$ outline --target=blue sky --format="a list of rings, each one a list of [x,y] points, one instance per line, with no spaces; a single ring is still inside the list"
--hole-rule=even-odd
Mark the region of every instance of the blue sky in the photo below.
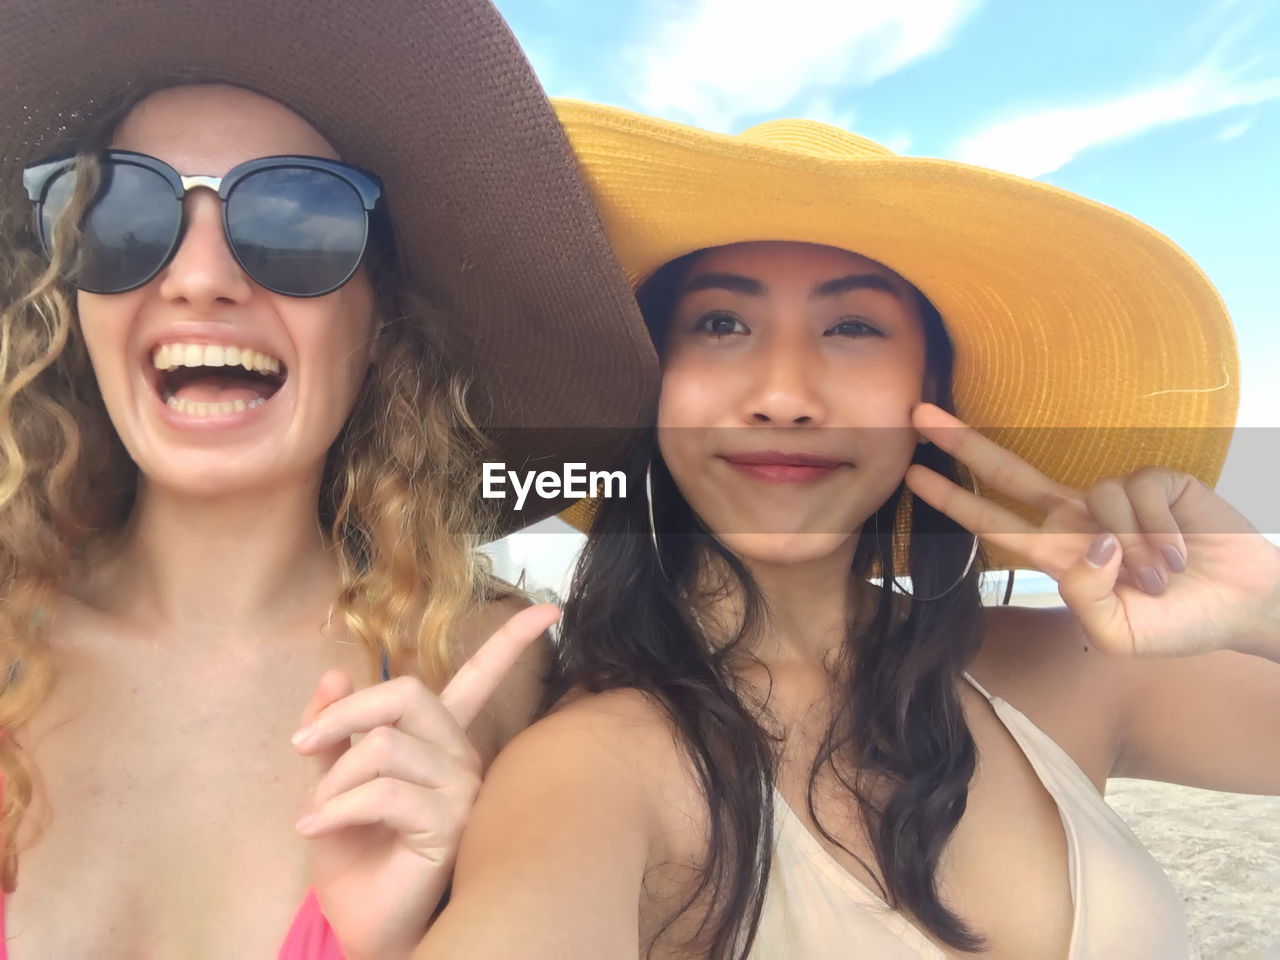
[[[1280,5],[1268,0],[1141,0],[1066,3],[1023,0],[899,0],[883,3],[823,0],[497,0],[549,93],[604,102],[731,133],[779,115],[808,117],[838,124],[904,153],[967,161],[1043,180],[1124,210],[1160,229],[1191,254],[1216,284],[1233,316],[1241,349],[1241,426],[1280,426]],[[1220,490],[1252,479],[1229,459]]]

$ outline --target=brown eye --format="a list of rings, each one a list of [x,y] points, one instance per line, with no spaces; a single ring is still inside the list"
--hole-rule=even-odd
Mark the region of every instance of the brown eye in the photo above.
[[[695,329],[715,337],[722,337],[742,333],[750,332],[738,317],[729,313],[718,312],[704,315],[696,322]]]
[[[859,318],[842,318],[825,331],[824,336],[858,337],[867,336],[884,336],[881,331],[866,321]]]

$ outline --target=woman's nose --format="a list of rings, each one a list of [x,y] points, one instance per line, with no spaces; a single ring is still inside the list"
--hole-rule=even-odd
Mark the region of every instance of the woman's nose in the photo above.
[[[777,425],[820,424],[826,420],[827,411],[823,397],[820,366],[815,350],[807,343],[775,341],[761,352],[754,379],[754,384],[744,408],[745,419],[755,423],[771,423]]]
[[[243,302],[253,295],[252,283],[229,248],[223,225],[221,199],[210,190],[199,189],[186,196],[184,229],[176,252],[161,274],[160,293],[166,299],[198,309]]]

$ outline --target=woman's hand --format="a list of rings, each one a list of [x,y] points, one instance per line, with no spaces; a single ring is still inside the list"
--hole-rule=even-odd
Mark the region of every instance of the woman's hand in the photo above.
[[[915,494],[991,544],[1014,553],[1056,579],[1065,604],[1080,621],[1091,643],[1103,653],[1176,656],[1228,649],[1280,659],[1280,550],[1221,498],[1190,476],[1150,466],[1120,478],[1103,480],[1084,493],[1060,485],[934,405],[922,403],[913,413],[913,423],[920,433],[967,467],[985,486],[1029,506],[1044,516],[1037,525],[917,464],[908,469],[906,482]]]
[[[296,828],[312,842],[312,884],[324,913],[349,959],[407,957],[422,937],[451,876],[460,835],[481,782],[482,761],[466,737],[466,730],[528,645],[560,617],[556,606],[540,605],[524,609],[507,621],[460,669],[438,697],[414,678],[401,677],[355,692],[348,677],[334,670],[323,675],[294,740],[297,751],[312,757],[315,784],[309,807]]]

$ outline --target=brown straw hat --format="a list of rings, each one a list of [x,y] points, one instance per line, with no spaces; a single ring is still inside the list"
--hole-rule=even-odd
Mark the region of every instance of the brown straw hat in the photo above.
[[[475,384],[476,413],[511,470],[521,465],[557,471],[566,460],[604,466],[653,400],[657,377],[653,350],[627,285],[610,251],[566,140],[539,83],[504,21],[486,0],[0,0],[0,176],[11,195],[20,190],[23,165],[59,153],[104,101],[130,89],[195,81],[231,83],[259,92],[292,108],[324,134],[344,160],[379,174],[394,221],[397,243],[411,280],[453,324]],[[511,530],[553,512],[558,503],[531,498],[522,513],[503,510],[502,529]]]
[[[887,265],[923,291],[939,310],[955,346],[954,394],[958,416],[1058,481],[1078,490],[1146,464],[1169,466],[1215,484],[1227,453],[1238,402],[1238,357],[1232,324],[1216,290],[1188,255],[1156,230],[1114,209],[1046,184],[951,161],[897,156],[883,146],[833,126],[806,120],[778,120],[730,137],[605,106],[568,100],[555,101],[620,263],[636,285],[669,260],[703,248],[756,239],[808,242],[848,249]],[[563,515],[577,527],[589,523],[590,505],[582,501]],[[994,551],[993,567],[1019,567],[1025,562]]]

